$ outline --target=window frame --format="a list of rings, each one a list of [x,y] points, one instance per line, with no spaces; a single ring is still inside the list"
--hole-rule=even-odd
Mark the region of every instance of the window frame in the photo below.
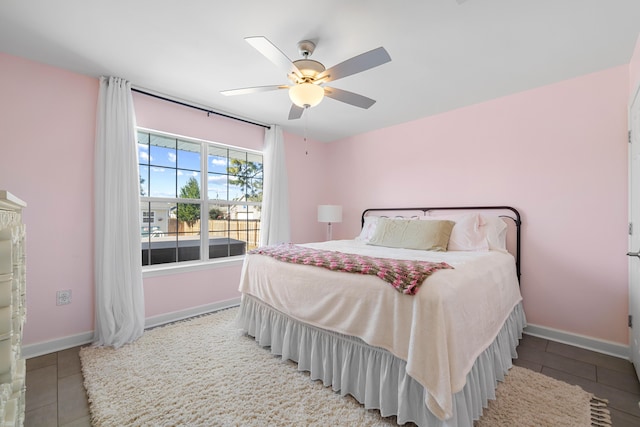
[[[147,133],[169,138],[182,140],[186,142],[200,144],[200,199],[180,198],[178,193],[175,198],[144,196],[140,195],[140,203],[165,202],[179,204],[196,203],[200,205],[200,218],[206,218],[206,227],[201,226],[204,221],[200,221],[200,260],[178,261],[165,263],[142,265],[143,278],[223,267],[242,264],[246,254],[247,248],[245,254],[214,258],[209,258],[209,244],[210,240],[208,222],[210,205],[222,202],[232,206],[262,206],[262,202],[247,201],[241,202],[225,199],[209,199],[208,177],[210,173],[208,163],[209,147],[222,148],[231,151],[240,152],[251,155],[256,155],[260,157],[264,167],[264,155],[262,151],[240,147],[232,145],[173,133],[139,126],[136,129],[136,135],[140,132]],[[141,226],[150,225],[150,223],[141,222]],[[139,169],[140,161],[138,157],[137,162]]]

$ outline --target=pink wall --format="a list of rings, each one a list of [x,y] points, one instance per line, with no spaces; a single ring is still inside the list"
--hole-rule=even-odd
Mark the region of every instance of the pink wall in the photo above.
[[[40,342],[93,329],[93,151],[98,80],[82,76],[0,53],[0,95],[0,128],[2,135],[0,142],[0,186],[26,201],[28,205],[23,216],[27,229],[27,321],[24,332],[24,343]],[[72,289],[72,304],[56,307],[56,290]]]
[[[238,286],[241,269],[240,264],[204,270],[145,278],[144,282],[145,314],[146,318],[184,310],[196,307],[239,298]]]
[[[627,170],[626,113],[628,94],[628,67],[623,66],[495,100],[331,143],[331,155],[334,169],[332,186],[344,207],[345,220],[333,230],[337,237],[352,237],[359,231],[359,215],[364,208],[386,206],[507,204],[518,208],[523,216],[523,241],[522,290],[529,323],[619,343],[627,343],[627,242]]]
[[[157,98],[135,92],[133,92],[133,96],[136,113],[136,120],[138,126],[159,130],[176,134],[256,150],[262,150],[264,138],[264,128],[212,114],[208,116],[205,112],[157,99]]]
[[[329,185],[330,177],[333,172],[332,161],[329,157],[329,145],[324,143],[304,143],[303,137],[289,134],[285,134],[285,140],[290,200],[291,232],[291,241],[297,243],[321,241],[326,239],[326,224],[317,222],[317,205],[322,204],[338,203],[333,197]]]

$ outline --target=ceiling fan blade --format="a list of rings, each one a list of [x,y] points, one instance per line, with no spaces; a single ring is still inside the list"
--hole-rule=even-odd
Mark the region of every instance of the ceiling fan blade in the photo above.
[[[227,90],[220,91],[221,94],[227,96],[239,95],[256,93],[290,88],[286,85],[271,85],[269,86],[264,86],[243,88]]]
[[[324,71],[317,76],[316,80],[322,80],[325,82],[333,81],[376,67],[392,60],[387,51],[382,47],[380,47],[351,58],[336,65]]]
[[[288,119],[291,120],[299,119],[302,115],[305,109],[294,104],[292,104],[289,114]]]
[[[261,36],[255,36],[253,37],[247,37],[244,39],[263,55],[282,70],[286,71],[287,75],[293,74],[299,77],[303,77],[300,71],[286,55],[265,37]]]
[[[370,108],[376,101],[370,98],[351,92],[335,88],[325,87],[325,96],[329,97],[336,100],[355,106],[365,109]]]

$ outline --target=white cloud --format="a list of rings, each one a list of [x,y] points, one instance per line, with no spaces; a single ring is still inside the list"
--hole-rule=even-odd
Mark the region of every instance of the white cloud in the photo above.
[[[139,152],[139,157],[140,159],[146,161],[144,162],[148,162],[150,157],[148,152],[144,151],[140,151],[142,152]]]
[[[211,164],[213,165],[220,166],[225,166],[227,165],[227,161],[226,159],[218,158],[214,158],[211,160]]]
[[[154,172],[158,172],[161,173],[165,171],[165,168],[159,167],[153,167],[150,169]]]
[[[226,176],[224,175],[209,175],[208,178],[208,182],[222,182],[226,183]]]
[[[175,153],[169,152],[168,154],[167,152],[168,159],[170,162],[175,163],[177,157]]]

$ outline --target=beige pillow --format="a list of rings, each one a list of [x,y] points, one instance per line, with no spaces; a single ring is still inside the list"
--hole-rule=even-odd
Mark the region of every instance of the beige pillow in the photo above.
[[[444,220],[434,220],[428,221],[393,219],[385,218],[381,217],[378,221],[376,229],[368,244],[373,245],[398,248],[416,249],[438,251],[446,251],[450,236],[455,223],[454,221]]]

